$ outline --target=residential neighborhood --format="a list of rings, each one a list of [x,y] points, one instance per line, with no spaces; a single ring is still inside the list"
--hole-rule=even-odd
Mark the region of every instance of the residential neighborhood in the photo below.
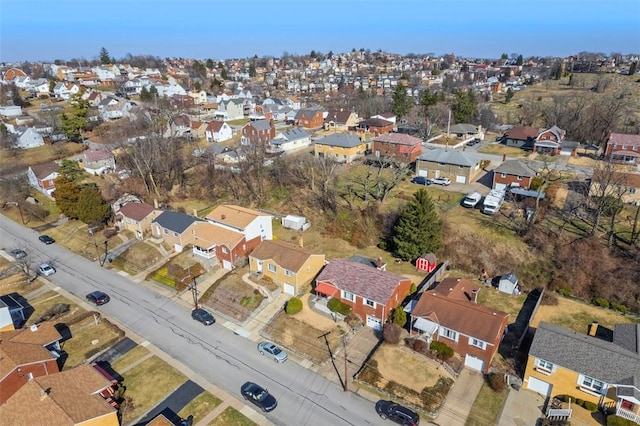
[[[100,60],[0,63],[1,177],[0,320],[0,418],[15,424],[195,425],[252,424],[371,424],[404,412],[400,423],[456,425],[581,425],[640,424],[640,304],[637,297],[640,239],[640,123],[637,55],[577,54],[565,57],[509,56],[481,59],[453,55],[408,55],[368,50],[230,59],[111,57],[103,47]],[[561,92],[606,115],[597,105],[617,99],[621,108],[597,123],[581,106],[559,98]]]

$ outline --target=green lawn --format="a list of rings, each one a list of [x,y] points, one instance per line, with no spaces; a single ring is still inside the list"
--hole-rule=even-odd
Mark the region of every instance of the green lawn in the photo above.
[[[252,421],[237,410],[232,407],[228,407],[208,425],[211,426],[252,426],[257,424]]]
[[[465,426],[480,426],[493,425],[497,424],[497,421],[507,396],[507,392],[505,391],[498,393],[494,392],[489,385],[485,381],[470,411],[469,416],[466,421]]]
[[[120,373],[122,369],[123,370],[134,363],[150,354],[150,351],[146,347],[138,345],[117,359],[111,366],[115,371]]]
[[[505,154],[509,157],[524,157],[529,153],[521,148],[507,146],[500,144],[489,144],[482,147],[478,149],[478,152],[486,154],[500,155]]]

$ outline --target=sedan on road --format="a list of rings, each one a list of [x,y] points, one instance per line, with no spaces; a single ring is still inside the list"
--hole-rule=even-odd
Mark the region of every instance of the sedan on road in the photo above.
[[[41,235],[40,237],[39,235],[39,240],[47,245],[55,243],[55,240],[51,237],[47,235]]]
[[[11,250],[10,253],[15,259],[21,259],[27,256],[27,254],[24,250],[18,249],[13,249],[15,250]]]
[[[241,387],[241,393],[244,399],[249,401],[257,406],[265,412],[269,412],[275,409],[277,405],[277,401],[267,390],[252,382],[246,382]]]
[[[52,275],[56,272],[55,268],[48,263],[43,263],[38,266],[38,273],[44,276],[48,276]]]
[[[104,305],[110,301],[110,297],[107,294],[100,291],[94,291],[86,296],[86,300],[98,306]]]
[[[383,400],[379,400],[375,406],[376,411],[383,420],[388,419],[396,423],[407,426],[417,426],[419,423],[419,418],[418,414],[408,408],[390,401]]]
[[[271,342],[267,341],[263,341],[258,344],[257,348],[260,354],[268,357],[272,359],[277,363],[281,363],[285,362],[288,358],[287,353],[278,346]]]
[[[211,325],[215,323],[215,319],[212,314],[205,310],[200,308],[196,309],[194,309],[191,314],[192,318],[193,319],[200,322],[205,325]]]

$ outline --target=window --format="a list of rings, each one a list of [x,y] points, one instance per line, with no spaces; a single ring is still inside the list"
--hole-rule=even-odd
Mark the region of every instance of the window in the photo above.
[[[473,346],[477,347],[484,350],[486,345],[486,343],[485,342],[475,338],[471,338],[470,341],[470,345]]]
[[[554,370],[554,364],[545,360],[541,359],[537,359],[535,363],[535,367],[537,371],[548,374],[552,373]]]
[[[519,181],[522,180],[523,177],[521,176],[517,176],[517,180]]]
[[[228,254],[228,249],[224,246],[222,246],[222,252],[226,254],[227,252]]]
[[[501,173],[501,177],[504,178],[508,177],[507,176],[506,173]]]
[[[601,393],[604,387],[604,383],[591,377],[580,375],[578,383],[581,389],[588,392]]]
[[[168,230],[167,229],[163,229],[164,233],[164,234],[168,234]]]
[[[173,232],[173,236],[176,237],[178,237],[178,233],[177,232]]]
[[[452,330],[441,327],[440,330],[440,335],[449,339],[453,340],[457,342],[458,337],[458,333]]]
[[[365,302],[367,306],[374,307],[375,309],[376,303],[374,301],[367,299],[365,299]]]
[[[270,272],[274,272],[275,273],[277,268],[276,267],[274,264],[268,264],[268,269]]]
[[[342,298],[350,301],[353,302],[355,301],[355,297],[354,294],[343,290],[342,293]]]
[[[289,277],[293,276],[293,273],[291,271],[287,270],[285,270],[285,274],[288,278]]]

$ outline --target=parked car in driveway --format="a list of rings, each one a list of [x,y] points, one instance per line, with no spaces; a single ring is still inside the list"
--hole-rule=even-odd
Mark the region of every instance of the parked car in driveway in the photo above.
[[[42,275],[47,276],[53,275],[56,271],[55,268],[48,263],[43,263],[38,266],[38,273]]]
[[[258,344],[257,348],[260,354],[268,357],[272,359],[277,363],[281,363],[285,362],[288,358],[287,353],[278,346],[271,342],[267,341],[263,341]]]
[[[27,254],[24,250],[18,249],[13,249],[15,250],[11,250],[10,253],[15,259],[21,259],[27,256]]]
[[[433,185],[434,184],[442,185],[446,186],[450,185],[451,182],[449,178],[447,177],[437,177],[432,180]]]
[[[47,235],[41,235],[40,237],[39,235],[39,240],[47,245],[55,243],[55,240],[51,237]]]
[[[86,296],[86,300],[98,306],[104,305],[110,301],[110,297],[107,294],[100,291],[94,291]]]
[[[431,185],[433,182],[429,179],[423,176],[414,176],[416,177],[412,178],[411,183],[422,185]]]
[[[241,387],[241,393],[244,399],[251,402],[265,412],[269,412],[275,409],[277,405],[276,399],[264,388],[252,382],[246,382]]]
[[[193,310],[191,314],[192,318],[193,319],[200,322],[205,325],[211,325],[215,323],[215,319],[212,314],[207,311],[206,310],[201,308],[198,308]]]
[[[417,426],[419,423],[419,415],[408,408],[390,401],[383,400],[379,400],[375,406],[376,411],[382,419],[388,419],[396,423],[407,426]]]

